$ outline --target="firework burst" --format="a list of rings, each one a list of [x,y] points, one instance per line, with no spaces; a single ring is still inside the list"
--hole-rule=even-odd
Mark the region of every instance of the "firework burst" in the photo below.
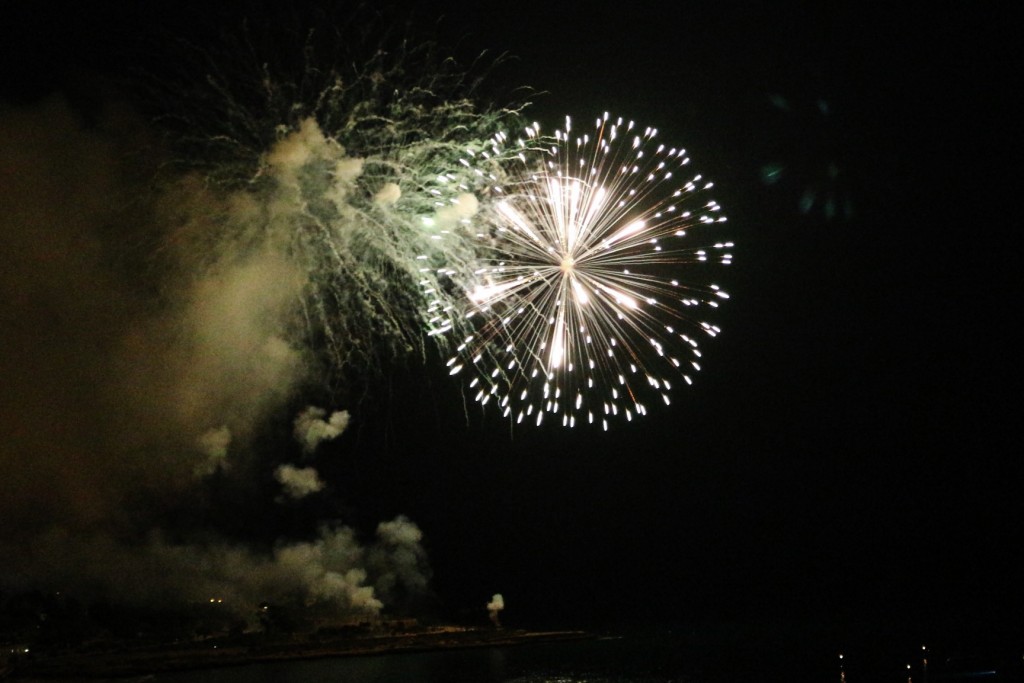
[[[719,328],[704,319],[728,294],[707,280],[706,264],[730,264],[732,243],[691,237],[690,232],[713,236],[726,218],[708,192],[713,184],[690,170],[686,150],[656,144],[657,131],[605,116],[597,118],[593,132],[574,134],[570,118],[552,140],[541,137],[538,125],[529,126],[514,168],[507,168],[504,182],[490,186],[478,216],[470,224],[479,254],[479,265],[463,285],[468,300],[465,316],[474,324],[448,363],[451,374],[468,373],[477,402],[498,404],[505,416],[540,424],[547,413],[569,428],[580,421],[608,426],[609,420],[644,415],[651,401],[670,403],[669,392],[677,381],[691,383],[691,374],[700,370],[699,336],[718,334]]]

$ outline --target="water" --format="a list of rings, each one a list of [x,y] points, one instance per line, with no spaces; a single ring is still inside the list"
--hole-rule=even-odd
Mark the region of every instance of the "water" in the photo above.
[[[690,681],[699,683],[699,679],[688,673],[683,650],[676,648],[670,633],[637,635],[610,636],[589,640],[400,654],[269,663],[209,670],[160,674],[145,679],[157,683],[305,683],[313,681],[328,683],[541,683],[606,683]]]
[[[738,633],[700,631],[683,628],[658,628],[654,629],[626,629],[584,640],[372,656],[347,657],[313,660],[264,663],[197,671],[173,672],[122,680],[162,683],[306,683],[312,681],[331,683],[630,683],[722,683],[736,680],[740,671],[747,680],[764,680],[772,676],[758,675],[757,648],[737,648]]]
[[[739,681],[771,681],[833,683],[987,683],[1024,680],[1020,652],[1001,651],[968,660],[952,650],[928,650],[928,671],[918,641],[896,640],[879,628],[859,638],[842,638],[848,647],[836,648],[836,634],[827,630],[778,624],[755,628],[736,625],[623,629],[586,640],[497,647],[266,663],[214,669],[168,673],[118,680],[158,683],[479,683],[735,683]],[[842,668],[838,655],[842,649],[844,656]]]

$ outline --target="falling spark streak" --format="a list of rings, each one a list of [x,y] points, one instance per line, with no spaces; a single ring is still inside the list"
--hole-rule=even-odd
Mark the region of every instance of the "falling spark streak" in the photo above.
[[[476,241],[478,260],[472,279],[458,284],[466,290],[466,317],[476,328],[449,365],[455,367],[458,358],[473,358],[466,366],[487,388],[476,399],[482,402],[497,391],[517,421],[535,413],[538,426],[545,411],[561,415],[559,423],[572,428],[578,415],[592,423],[594,409],[602,407],[606,417],[646,416],[645,396],[669,405],[670,377],[680,377],[679,347],[696,349],[696,341],[675,329],[687,327],[715,336],[721,329],[692,315],[691,311],[713,310],[729,296],[709,280],[715,265],[730,265],[733,245],[718,234],[725,220],[719,204],[705,195],[712,184],[688,170],[690,160],[684,149],[653,145],[656,129],[625,135],[635,124],[605,115],[597,119],[593,133],[570,138],[571,120],[552,139],[542,137],[537,123],[528,128],[518,155],[507,156],[501,175],[505,181],[490,186],[469,231]]]

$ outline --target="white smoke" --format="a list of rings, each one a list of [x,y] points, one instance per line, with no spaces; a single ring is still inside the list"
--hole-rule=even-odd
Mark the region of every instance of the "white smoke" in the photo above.
[[[221,427],[208,430],[197,439],[197,445],[200,451],[207,459],[197,464],[194,470],[197,476],[207,476],[226,466],[227,451],[231,441],[231,431],[226,425]]]
[[[0,109],[0,244],[0,435],[0,554],[2,590],[36,588],[66,591],[82,600],[103,599],[143,606],[173,606],[216,599],[248,619],[263,602],[297,603],[337,614],[377,614],[384,595],[425,586],[429,574],[418,528],[403,517],[384,524],[368,550],[346,526],[330,525],[312,542],[280,541],[269,551],[218,538],[216,529],[177,528],[176,506],[205,499],[201,476],[225,469],[230,448],[232,466],[226,480],[254,472],[256,436],[268,419],[279,417],[311,375],[310,353],[303,345],[303,301],[311,276],[289,249],[290,216],[302,210],[285,188],[259,196],[242,191],[217,194],[200,178],[185,176],[151,183],[162,159],[147,146],[146,127],[129,112],[110,108],[86,127],[63,99],[54,98],[28,109]],[[342,154],[312,126],[303,127],[272,150],[265,163],[282,186],[297,180],[297,167],[316,150]],[[296,437],[308,452],[345,431],[349,414],[310,407],[295,422]],[[284,466],[275,472],[287,495],[301,498],[324,488],[315,469]],[[337,158],[335,185],[353,181],[361,167]]]
[[[245,546],[226,543],[173,544],[155,531],[141,544],[122,544],[105,535],[75,535],[57,529],[33,540],[33,564],[21,567],[34,581],[57,586],[75,585],[81,593],[89,590],[88,597],[113,599],[131,605],[169,605],[206,602],[212,598],[223,601],[224,608],[245,619],[255,619],[261,604],[297,604],[329,614],[349,614],[376,615],[383,607],[367,577],[364,548],[358,543],[352,530],[346,527],[323,528],[318,538],[309,542],[280,543],[270,553],[259,553]],[[110,581],[110,576],[122,577],[114,586]]]
[[[446,229],[453,229],[459,221],[469,218],[476,214],[479,208],[479,201],[476,196],[470,193],[461,193],[452,200],[451,204],[438,209],[435,215],[435,222],[438,227]]]
[[[307,118],[301,122],[298,129],[290,133],[274,144],[265,157],[265,161],[271,173],[287,184],[297,183],[297,173],[312,159],[327,155],[340,159],[344,156],[344,149],[334,141],[324,135],[314,118]],[[358,176],[361,170],[361,164],[352,164],[346,160],[344,167],[339,168],[339,180],[350,182]]]
[[[401,198],[401,191],[399,186],[393,182],[389,182],[384,184],[378,192],[374,196],[374,202],[379,205],[386,206],[395,204]]]
[[[332,413],[328,420],[323,419],[327,414],[326,410],[313,406],[308,406],[295,418],[293,431],[295,438],[302,446],[306,453],[311,453],[324,441],[331,440],[343,433],[349,424],[350,416],[347,411],[339,411]]]
[[[399,600],[403,597],[421,595],[426,592],[430,576],[430,572],[425,551],[421,545],[422,532],[417,525],[404,516],[398,516],[393,521],[379,523],[376,532],[377,542],[370,548],[367,559],[367,567],[374,578],[374,584],[383,600],[390,601]]]
[[[245,203],[215,198],[188,177],[160,184],[158,193],[148,185],[154,176],[140,139],[146,128],[128,112],[111,108],[86,127],[60,97],[29,108],[0,110],[0,207],[0,334],[4,351],[0,356],[0,470],[0,542],[50,526],[73,528],[120,525],[126,498],[154,509],[194,484],[197,472],[210,472],[222,461],[229,443],[233,454],[244,460],[255,430],[284,406],[310,373],[293,331],[301,321],[295,305],[309,278],[269,239],[237,243],[224,235],[218,221],[248,221]],[[60,430],[47,418],[57,410],[63,415]],[[212,415],[222,427],[209,432]]]
[[[313,467],[297,468],[287,463],[278,467],[275,471],[275,479],[282,484],[285,493],[292,499],[300,499],[322,490],[325,485]]]
[[[499,593],[500,594],[494,594],[490,602],[488,603],[486,608],[490,619],[497,628],[501,628],[499,614],[505,607],[503,595]]]

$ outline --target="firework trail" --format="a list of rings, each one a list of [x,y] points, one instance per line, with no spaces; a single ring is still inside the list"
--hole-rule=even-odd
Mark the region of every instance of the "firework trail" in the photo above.
[[[522,124],[517,107],[491,108],[473,98],[477,76],[435,53],[432,45],[402,42],[390,49],[375,49],[364,60],[336,60],[317,53],[311,38],[303,57],[302,79],[258,62],[209,69],[205,86],[181,104],[175,83],[154,86],[162,108],[176,112],[167,116],[170,143],[179,155],[174,171],[213,193],[225,209],[205,212],[201,223],[185,221],[166,246],[185,245],[178,255],[192,271],[208,269],[226,251],[266,249],[286,256],[307,281],[300,300],[302,324],[296,326],[296,344],[313,350],[332,385],[351,397],[355,385],[365,385],[381,367],[412,352],[426,353],[424,329],[434,333],[465,326],[447,314],[459,308],[460,291],[450,283],[473,266],[473,244],[450,237],[455,227],[478,211],[477,189],[496,180],[496,161],[515,150],[495,151],[493,140],[499,131]],[[434,338],[443,345],[449,338],[440,334]]]
[[[571,428],[579,419],[608,426],[608,420],[646,414],[649,400],[670,403],[669,392],[677,380],[691,383],[691,373],[700,370],[699,335],[714,336],[721,330],[703,318],[729,296],[715,284],[706,284],[706,263],[730,264],[732,242],[693,242],[690,231],[713,237],[726,218],[707,192],[713,184],[689,170],[687,151],[656,143],[657,131],[605,116],[597,118],[593,132],[574,135],[570,118],[547,146],[536,123],[529,127],[515,163],[506,165],[505,182],[491,185],[478,219],[471,223],[478,264],[464,286],[467,299],[465,316],[475,324],[448,362],[451,374],[468,373],[478,403],[497,402],[505,416],[540,424],[547,412]]]

